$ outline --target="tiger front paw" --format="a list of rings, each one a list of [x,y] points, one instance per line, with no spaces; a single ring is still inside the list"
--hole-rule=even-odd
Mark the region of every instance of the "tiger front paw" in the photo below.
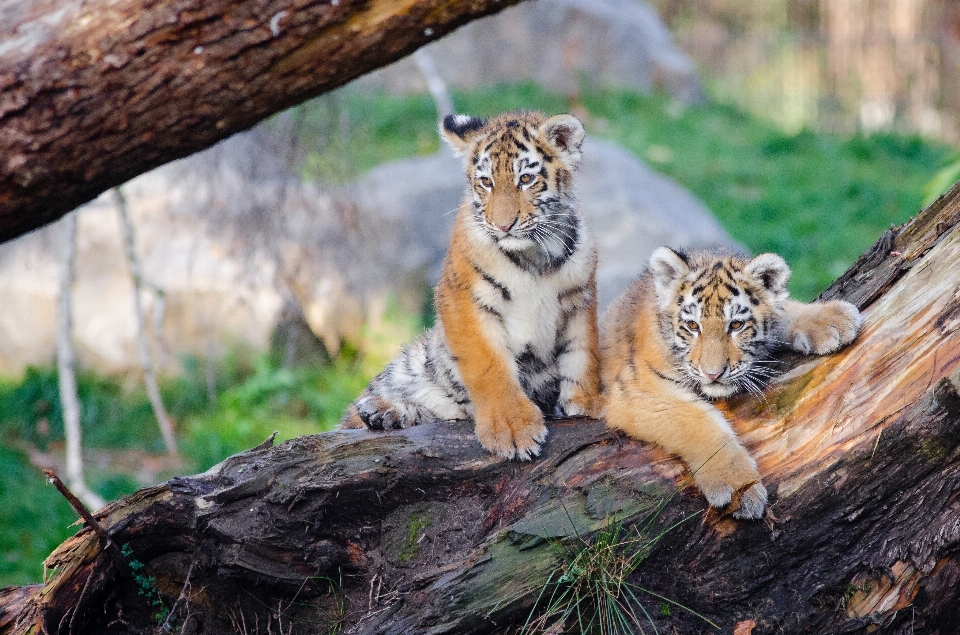
[[[862,321],[860,312],[853,304],[843,301],[814,302],[805,306],[792,324],[787,334],[790,346],[801,353],[823,355],[834,352],[852,342],[858,334]]]
[[[694,482],[704,495],[711,506],[719,508],[728,506],[733,501],[735,492],[739,492],[739,505],[733,512],[733,517],[741,519],[756,519],[761,517],[767,503],[767,492],[762,483],[754,462],[742,447],[736,447],[726,452],[722,450],[705,462],[694,474]]]
[[[368,429],[379,430],[402,429],[417,425],[418,421],[411,417],[400,407],[380,397],[366,397],[358,400],[354,405],[358,417]]]
[[[495,409],[485,410],[477,407],[476,414],[476,434],[482,446],[487,450],[504,458],[511,459],[529,460],[540,454],[541,445],[546,438],[547,433],[542,412],[531,401],[523,399],[507,405],[500,405]]]

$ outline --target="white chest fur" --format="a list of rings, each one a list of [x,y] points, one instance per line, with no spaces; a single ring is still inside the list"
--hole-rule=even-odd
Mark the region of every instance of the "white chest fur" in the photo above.
[[[482,307],[481,318],[487,336],[507,349],[515,356],[529,349],[540,358],[545,360],[551,357],[556,346],[560,330],[565,320],[561,297],[571,290],[589,285],[593,271],[593,254],[592,243],[584,230],[577,251],[558,269],[542,274],[521,269],[515,265],[495,247],[479,250],[475,253],[476,263],[487,277],[481,276],[471,288],[475,302]]]

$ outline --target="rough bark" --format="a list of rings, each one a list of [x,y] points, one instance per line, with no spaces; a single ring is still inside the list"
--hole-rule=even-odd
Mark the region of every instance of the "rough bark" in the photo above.
[[[0,241],[9,239],[54,220],[102,192],[152,168],[204,148],[275,113],[400,58],[469,21],[514,4],[519,0],[21,0],[0,5]]]
[[[675,458],[606,431],[600,421],[553,421],[543,458],[527,463],[505,461],[482,452],[466,421],[393,432],[339,431],[251,449],[198,476],[178,478],[112,503],[96,514],[118,545],[126,544],[147,567],[168,607],[180,596],[176,620],[183,633],[281,632],[327,633],[341,623],[347,633],[506,633],[527,617],[538,591],[563,558],[557,539],[573,546],[614,518],[633,525],[680,487],[652,523],[657,530],[697,513],[701,515],[667,532],[634,576],[643,587],[692,608],[720,626],[720,632],[677,608],[662,616],[657,598],[642,596],[662,633],[732,632],[737,623],[757,622],[753,633],[955,633],[960,615],[960,292],[960,184],[913,221],[889,233],[824,295],[857,301],[867,316],[861,336],[849,349],[829,357],[788,359],[791,369],[767,389],[763,401],[743,396],[724,404],[733,424],[757,461],[772,498],[770,512],[762,521],[736,521],[727,513],[708,510]],[[96,535],[85,527],[54,552],[45,563],[54,571],[43,586],[0,591],[0,632],[88,633],[148,632],[158,627],[125,562],[101,548]]]

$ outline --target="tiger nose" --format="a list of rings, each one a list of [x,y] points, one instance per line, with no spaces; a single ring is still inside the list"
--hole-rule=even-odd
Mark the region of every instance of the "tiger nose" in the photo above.
[[[704,369],[701,369],[706,378],[712,381],[716,380],[720,376],[722,375],[726,368],[722,368],[717,372],[711,372]]]
[[[510,223],[506,224],[502,224],[498,225],[499,229],[505,232],[509,231],[516,223],[517,219],[513,219]]]

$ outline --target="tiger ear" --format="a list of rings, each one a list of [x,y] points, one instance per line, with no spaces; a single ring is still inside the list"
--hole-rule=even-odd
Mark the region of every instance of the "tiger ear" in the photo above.
[[[561,114],[549,118],[541,125],[539,130],[546,138],[553,145],[559,150],[569,167],[576,167],[581,158],[581,146],[585,133],[583,125],[575,116],[567,114]]]
[[[689,259],[683,251],[675,251],[666,247],[658,247],[651,255],[649,262],[649,268],[653,275],[656,292],[662,306],[670,300],[675,282],[690,272]]]
[[[465,156],[469,151],[472,143],[486,124],[486,120],[462,114],[454,115],[444,116],[439,128],[440,135],[453,150],[455,155],[459,157]]]
[[[753,258],[744,269],[744,275],[760,283],[766,289],[779,298],[785,298],[788,293],[786,286],[790,278],[791,270],[783,258],[776,254],[770,253],[764,253]]]

